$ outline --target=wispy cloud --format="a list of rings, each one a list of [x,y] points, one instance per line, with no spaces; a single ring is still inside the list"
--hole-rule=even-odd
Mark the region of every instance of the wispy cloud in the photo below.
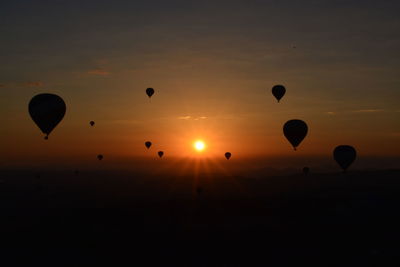
[[[331,115],[336,115],[336,113],[331,111],[327,111],[329,112],[326,112],[326,114]]]
[[[400,132],[393,132],[389,134],[390,136],[395,137],[400,137]]]
[[[142,122],[138,120],[113,120],[109,122],[112,122],[110,123],[121,124],[138,124]]]
[[[352,112],[359,113],[371,113],[382,112],[385,110],[381,109],[363,109],[359,110],[356,110]]]
[[[183,120],[187,120],[191,119],[191,116],[181,116],[179,117],[178,118],[178,119]]]
[[[40,87],[44,86],[44,83],[41,81],[30,81],[26,82],[18,82],[4,83],[0,83],[0,88],[7,87]]]
[[[208,118],[205,116],[193,117],[189,115],[185,116],[179,116],[178,119],[181,120],[203,120]]]
[[[110,75],[110,72],[107,71],[103,69],[92,69],[94,70],[90,70],[86,73],[89,74],[94,75],[105,76]]]
[[[24,82],[22,85],[26,87],[41,87],[43,86],[43,82],[39,81],[32,81],[28,82]]]

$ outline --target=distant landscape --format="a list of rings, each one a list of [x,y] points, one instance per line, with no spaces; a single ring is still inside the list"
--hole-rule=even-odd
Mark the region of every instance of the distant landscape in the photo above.
[[[347,173],[311,173],[307,175],[299,173],[281,176],[261,175],[254,177],[211,175],[177,176],[164,173],[157,176],[139,176],[133,172],[99,171],[49,171],[38,174],[27,171],[1,172],[0,197],[0,232],[3,257],[18,265],[28,262],[43,265],[72,266],[90,264],[144,264],[163,266],[189,265],[194,266],[284,266],[305,263],[323,266],[398,266],[400,251],[398,241],[400,237],[398,209],[400,205],[400,170],[375,171],[351,171]]]

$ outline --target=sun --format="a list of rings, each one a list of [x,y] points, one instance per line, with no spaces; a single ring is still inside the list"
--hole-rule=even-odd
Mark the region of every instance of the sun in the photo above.
[[[201,140],[198,140],[194,142],[193,146],[195,150],[199,152],[203,151],[206,147],[205,143]]]

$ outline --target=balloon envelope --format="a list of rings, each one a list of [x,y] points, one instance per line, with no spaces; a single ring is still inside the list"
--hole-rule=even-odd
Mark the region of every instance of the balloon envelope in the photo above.
[[[277,85],[273,86],[272,90],[272,94],[274,95],[278,102],[279,102],[281,98],[285,95],[286,90],[284,86],[282,85]]]
[[[230,152],[226,152],[225,155],[226,159],[230,160],[229,159],[231,158],[232,154]]]
[[[101,155],[101,154],[97,156],[98,160],[102,160],[104,158],[103,155]]]
[[[285,136],[292,145],[296,151],[297,146],[301,143],[306,136],[308,132],[308,127],[306,123],[304,121],[295,119],[296,120],[291,120],[287,121],[284,125],[283,130]]]
[[[310,170],[309,167],[305,167],[303,168],[303,172],[306,176],[308,174]]]
[[[159,151],[158,154],[159,157],[162,158],[164,154],[164,152],[163,151]]]
[[[60,123],[64,116],[66,112],[66,107],[65,103],[62,98],[56,95],[47,93],[45,94],[38,94],[32,98],[29,104],[29,112],[32,119],[44,134],[46,134],[46,139],[56,126]]]
[[[148,95],[149,99],[154,93],[155,92],[153,88],[147,88],[146,90],[146,94]]]
[[[150,141],[146,141],[145,144],[146,148],[149,149],[151,147],[152,143]]]
[[[95,125],[95,122],[94,121],[90,121],[90,125],[93,126]]]
[[[197,195],[198,193],[199,195],[203,192],[203,188],[199,186],[199,187],[196,188]]]
[[[333,154],[335,160],[340,166],[344,171],[353,163],[356,158],[357,154],[355,149],[351,146],[347,145],[341,145],[339,146],[338,146],[334,149]]]

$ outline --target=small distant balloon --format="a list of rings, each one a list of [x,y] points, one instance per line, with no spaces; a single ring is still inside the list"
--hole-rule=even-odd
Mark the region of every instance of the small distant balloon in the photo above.
[[[302,120],[294,119],[295,120],[290,120],[285,123],[283,129],[284,135],[287,139],[292,145],[294,149],[295,150],[303,140],[306,136],[308,132],[308,128],[307,124],[303,121]]]
[[[151,147],[152,143],[150,141],[146,141],[145,144],[146,148],[149,149]]]
[[[199,187],[196,188],[196,191],[199,196],[203,191],[203,188],[199,186]]]
[[[230,152],[226,152],[225,154],[225,158],[228,160],[231,158],[232,154]]]
[[[306,175],[308,175],[308,174],[310,170],[310,168],[308,167],[304,167],[303,169],[303,173]]]
[[[94,121],[90,121],[90,125],[93,127],[95,124],[95,122]]]
[[[343,169],[344,173],[350,165],[355,161],[357,155],[356,151],[353,146],[347,145],[339,145],[334,149],[333,154],[335,160],[340,166]]]
[[[35,96],[30,100],[29,105],[29,112],[32,119],[44,134],[46,135],[45,138],[47,140],[49,135],[53,130],[62,120],[66,112],[66,107],[65,103],[63,99],[57,95],[53,94],[43,93],[45,94],[39,94]]]
[[[99,154],[97,157],[97,159],[101,161],[104,157],[103,155]]]
[[[75,170],[74,173],[75,175],[79,175],[79,171],[77,170]]]
[[[277,85],[273,86],[272,90],[272,94],[274,95],[278,102],[279,102],[281,98],[285,95],[286,90],[284,86],[282,85]]]
[[[159,157],[162,158],[164,154],[164,152],[163,151],[159,151],[158,154]]]
[[[154,93],[155,92],[153,88],[147,88],[146,90],[146,94],[147,94],[150,99]]]

